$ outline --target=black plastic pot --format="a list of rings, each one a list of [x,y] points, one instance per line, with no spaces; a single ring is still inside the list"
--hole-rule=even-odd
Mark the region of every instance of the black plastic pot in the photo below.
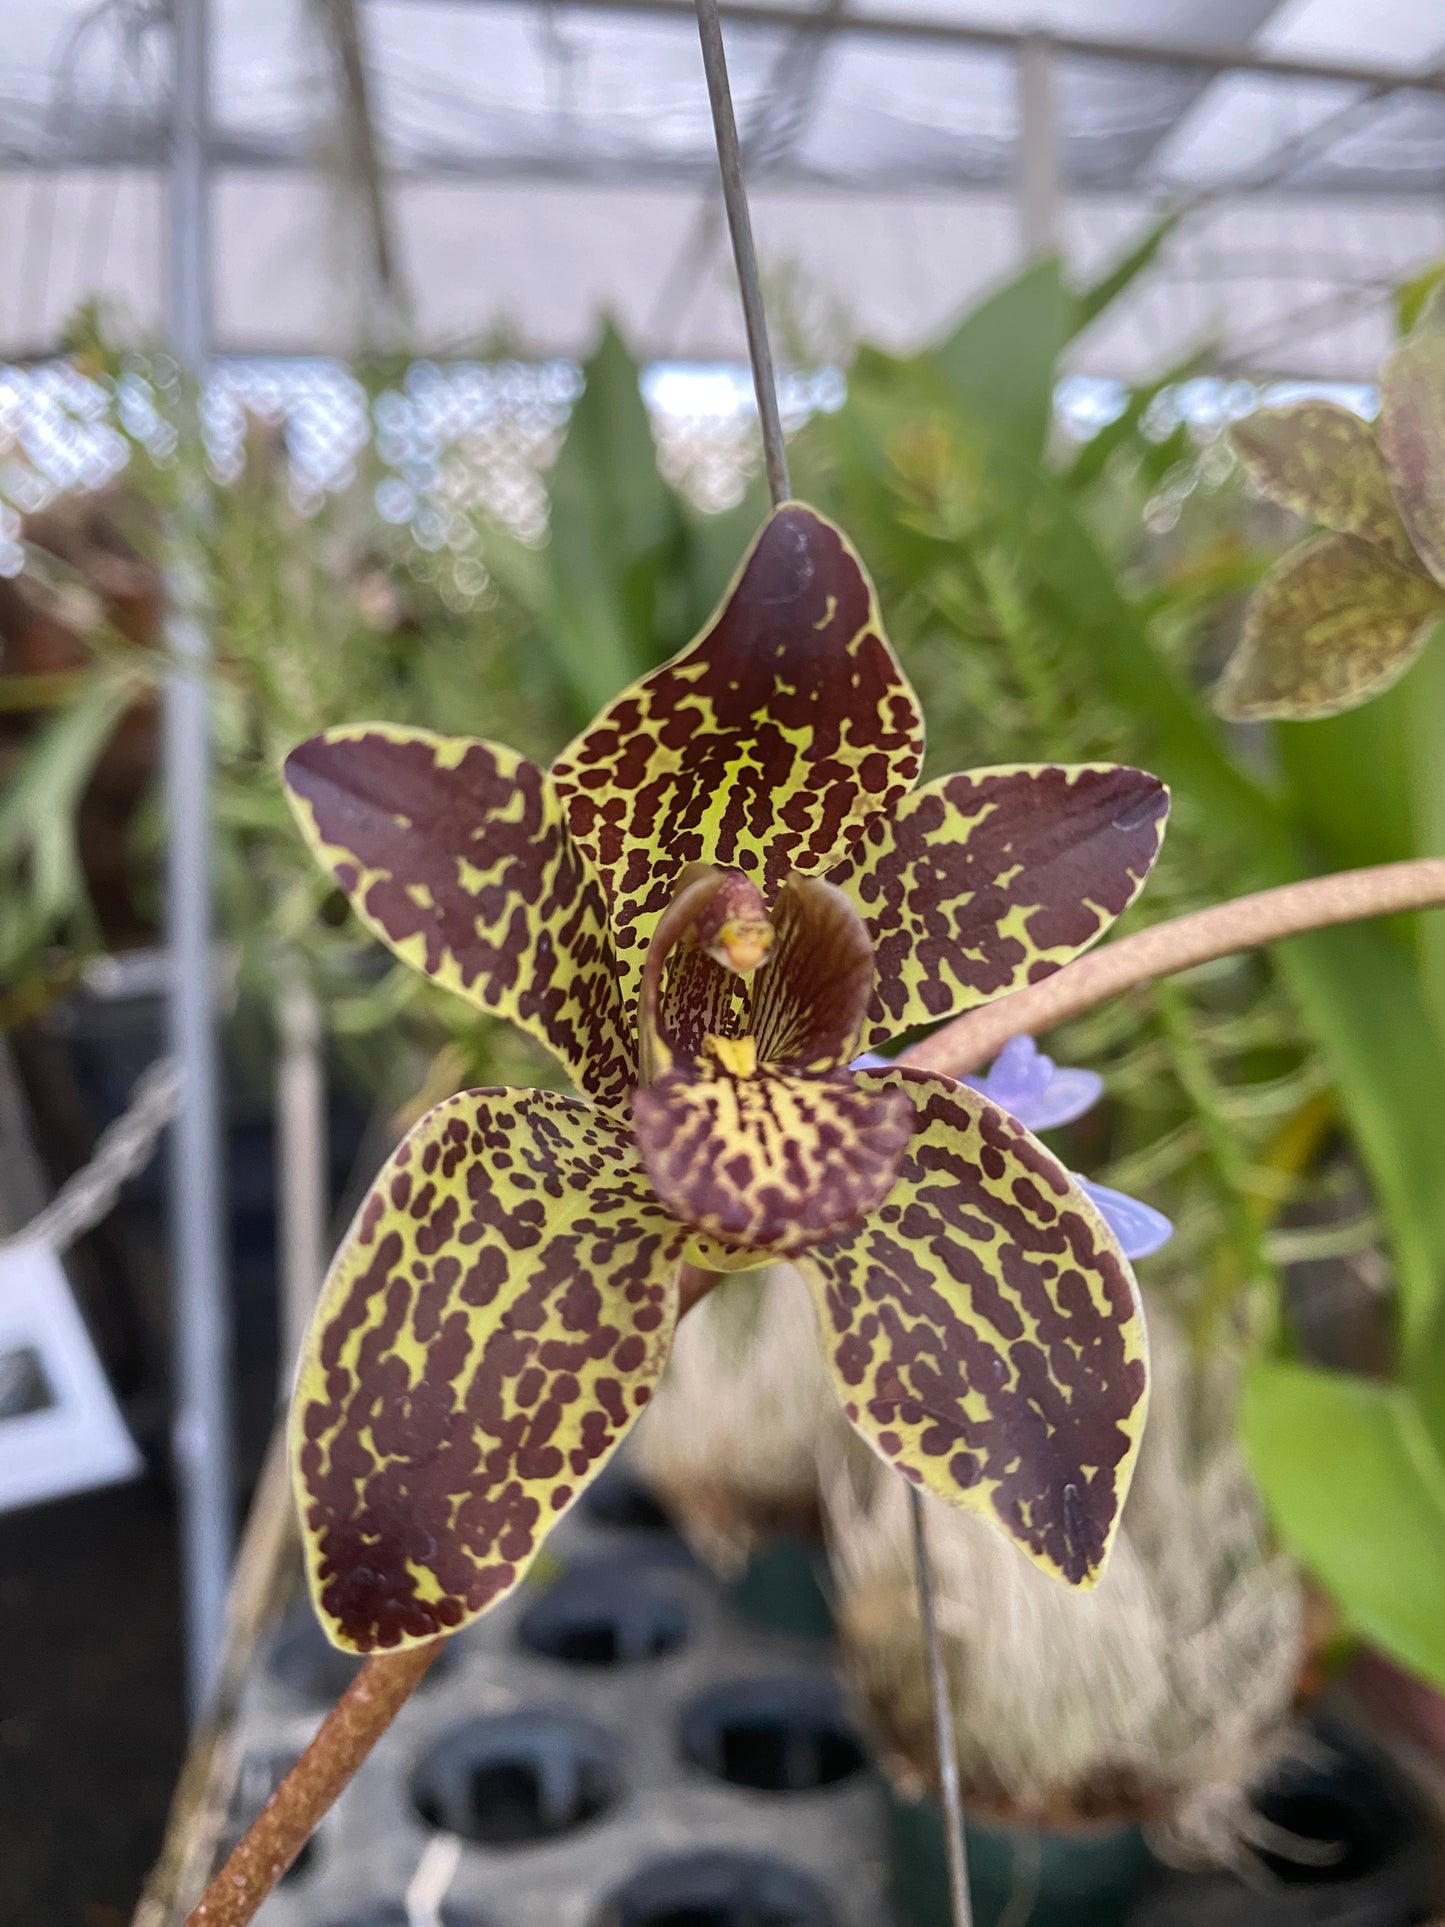
[[[683,1711],[680,1732],[683,1753],[692,1764],[729,1785],[778,1794],[810,1793],[842,1782],[867,1767],[865,1752],[844,1711],[836,1684],[828,1675],[799,1675],[790,1677],[747,1679],[716,1686],[692,1701]]]
[[[1124,1927],[1144,1871],[1153,1863],[1137,1826],[1103,1827],[1064,1831],[1004,1825],[972,1816],[967,1825],[969,1884],[975,1927],[994,1927],[1005,1918],[1035,1927]],[[895,1901],[905,1927],[952,1927],[941,1816],[936,1801],[907,1802],[890,1790],[888,1798]]]
[[[740,1576],[727,1588],[734,1608],[753,1624],[803,1639],[820,1640],[832,1638],[836,1626],[825,1586],[827,1571],[826,1554],[819,1540],[793,1535],[779,1535],[766,1542],[752,1557]]]
[[[614,1803],[622,1791],[613,1737],[587,1722],[547,1707],[531,1711],[474,1719],[446,1733],[418,1760],[411,1778],[411,1800],[416,1813],[429,1826],[491,1848],[530,1846],[569,1834],[599,1819]]]
[[[607,1900],[593,1927],[834,1927],[835,1916],[817,1883],[796,1870],[764,1856],[718,1850],[682,1856],[645,1867]]]
[[[409,1927],[412,1918],[402,1900],[378,1903],[327,1921],[324,1927]],[[437,1912],[441,1927],[487,1927],[481,1916],[472,1911],[446,1902]]]
[[[538,1655],[570,1665],[603,1668],[631,1665],[662,1659],[685,1645],[689,1629],[685,1606],[675,1594],[611,1567],[593,1566],[571,1571],[549,1588],[525,1613],[518,1629],[522,1645]]]
[[[1151,1880],[1131,1921],[1131,1927],[1416,1927],[1432,1917],[1439,1897],[1426,1820],[1411,1792],[1391,1769],[1345,1730],[1331,1723],[1321,1729],[1327,1757],[1289,1763],[1277,1773],[1255,1802],[1264,1818],[1299,1842],[1298,1852],[1287,1851],[1283,1842],[1262,1857],[1264,1873],[1256,1885],[1228,1873],[1160,1874]]]

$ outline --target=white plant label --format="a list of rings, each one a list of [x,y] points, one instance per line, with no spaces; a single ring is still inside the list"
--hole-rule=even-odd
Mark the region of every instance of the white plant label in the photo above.
[[[0,1248],[0,1512],[135,1477],[142,1468],[142,1459],[126,1428],[56,1253],[43,1243],[24,1241]]]

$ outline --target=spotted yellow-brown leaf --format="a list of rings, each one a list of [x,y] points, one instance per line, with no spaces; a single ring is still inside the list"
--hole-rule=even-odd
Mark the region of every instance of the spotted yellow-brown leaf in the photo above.
[[[449,1099],[424,1116],[383,1169],[334,1262],[304,1348],[291,1416],[292,1451],[310,1586],[319,1615],[333,1642],[357,1653],[411,1645],[457,1629],[516,1586],[550,1528],[603,1466],[639,1415],[664,1365],[676,1319],[676,1270],[685,1234],[658,1206],[623,1125],[580,1101],[545,1091],[470,1091]]]
[[[1110,765],[998,767],[943,778],[910,795],[888,818],[875,818],[829,877],[858,907],[875,949],[877,984],[862,1042],[869,1047],[910,1027],[949,1016],[1049,975],[1093,943],[1137,896],[1158,853],[1168,809],[1168,791],[1157,778],[1135,769]]]
[[[1445,288],[1443,284],[1429,297],[1414,328],[1388,359],[1381,373],[1379,443],[1392,493],[1416,553],[1438,583],[1445,587]]]
[[[603,1104],[620,1105],[635,1076],[630,1025],[624,1016],[604,897],[585,857],[571,838],[560,803],[546,774],[505,747],[388,725],[364,724],[337,728],[300,744],[287,759],[285,773],[291,804],[308,843],[346,891],[363,921],[406,962],[485,1010],[507,1017],[547,1045],[583,1090]]]
[[[1319,718],[1352,709],[1391,686],[1415,660],[1445,612],[1445,594],[1428,576],[1396,567],[1382,552],[1349,535],[1324,535],[1297,546],[1270,571],[1251,600],[1240,640],[1214,692],[1215,708],[1224,716],[1239,720]]]
[[[789,871],[818,876],[839,860],[864,821],[899,802],[916,778],[922,761],[922,721],[912,692],[886,641],[872,584],[846,537],[812,508],[788,502],[765,523],[711,624],[681,655],[621,693],[556,762],[552,773],[575,837],[590,858],[608,894],[624,984],[635,987],[647,944],[687,865],[698,861],[743,871],[770,899]]]
[[[911,1108],[895,1091],[865,1089],[850,1073],[814,1078],[767,1070],[736,1077],[718,1066],[701,1072],[671,1071],[633,1095],[633,1111],[639,1151],[658,1194],[671,1211],[694,1231],[751,1250],[783,1256],[860,1219],[888,1193],[913,1124]]]
[[[915,1110],[915,1129],[893,1190],[866,1222],[804,1252],[797,1261],[815,1295],[825,1355],[848,1418],[874,1449],[915,1483],[1000,1525],[1038,1565],[1075,1586],[1092,1586],[1104,1565],[1132,1472],[1145,1416],[1148,1355],[1140,1305],[1132,1274],[1104,1220],[1060,1164],[1009,1115],[953,1081],[908,1071],[859,1073],[857,1082],[904,1092]]]
[[[1259,410],[1237,423],[1231,431],[1232,443],[1257,487],[1273,500],[1332,532],[1353,535],[1381,549],[1402,567],[1419,570],[1420,564],[1391,491],[1374,427],[1346,407],[1322,400],[1307,400],[1283,407]]]

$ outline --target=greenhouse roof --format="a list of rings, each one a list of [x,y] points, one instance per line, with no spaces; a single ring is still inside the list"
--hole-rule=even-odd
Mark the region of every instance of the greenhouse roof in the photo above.
[[[1028,250],[1054,238],[1081,277],[1127,246],[1166,203],[1187,213],[1158,266],[1081,348],[1080,366],[1133,376],[1207,347],[1214,365],[1237,372],[1366,379],[1389,337],[1391,288],[1445,249],[1445,23],[1434,0],[1036,0],[826,0],[813,10],[789,1],[722,8],[757,224],[775,304],[800,359],[828,360],[860,335],[896,349],[923,342]],[[708,107],[689,0],[212,0],[216,346],[243,353],[343,352],[379,339],[430,351],[578,354],[610,311],[646,356],[735,359],[743,350],[720,216]],[[0,355],[51,351],[69,312],[98,291],[148,329],[163,317],[170,38],[166,9],[146,0],[33,0],[12,10],[0,90]]]

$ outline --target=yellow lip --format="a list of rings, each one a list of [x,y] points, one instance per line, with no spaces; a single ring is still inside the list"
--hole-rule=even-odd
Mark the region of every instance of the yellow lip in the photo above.
[[[757,1069],[757,1055],[756,1040],[751,1036],[727,1038],[708,1033],[703,1040],[703,1052],[714,1057],[726,1072],[735,1077],[744,1078],[751,1077]]]

